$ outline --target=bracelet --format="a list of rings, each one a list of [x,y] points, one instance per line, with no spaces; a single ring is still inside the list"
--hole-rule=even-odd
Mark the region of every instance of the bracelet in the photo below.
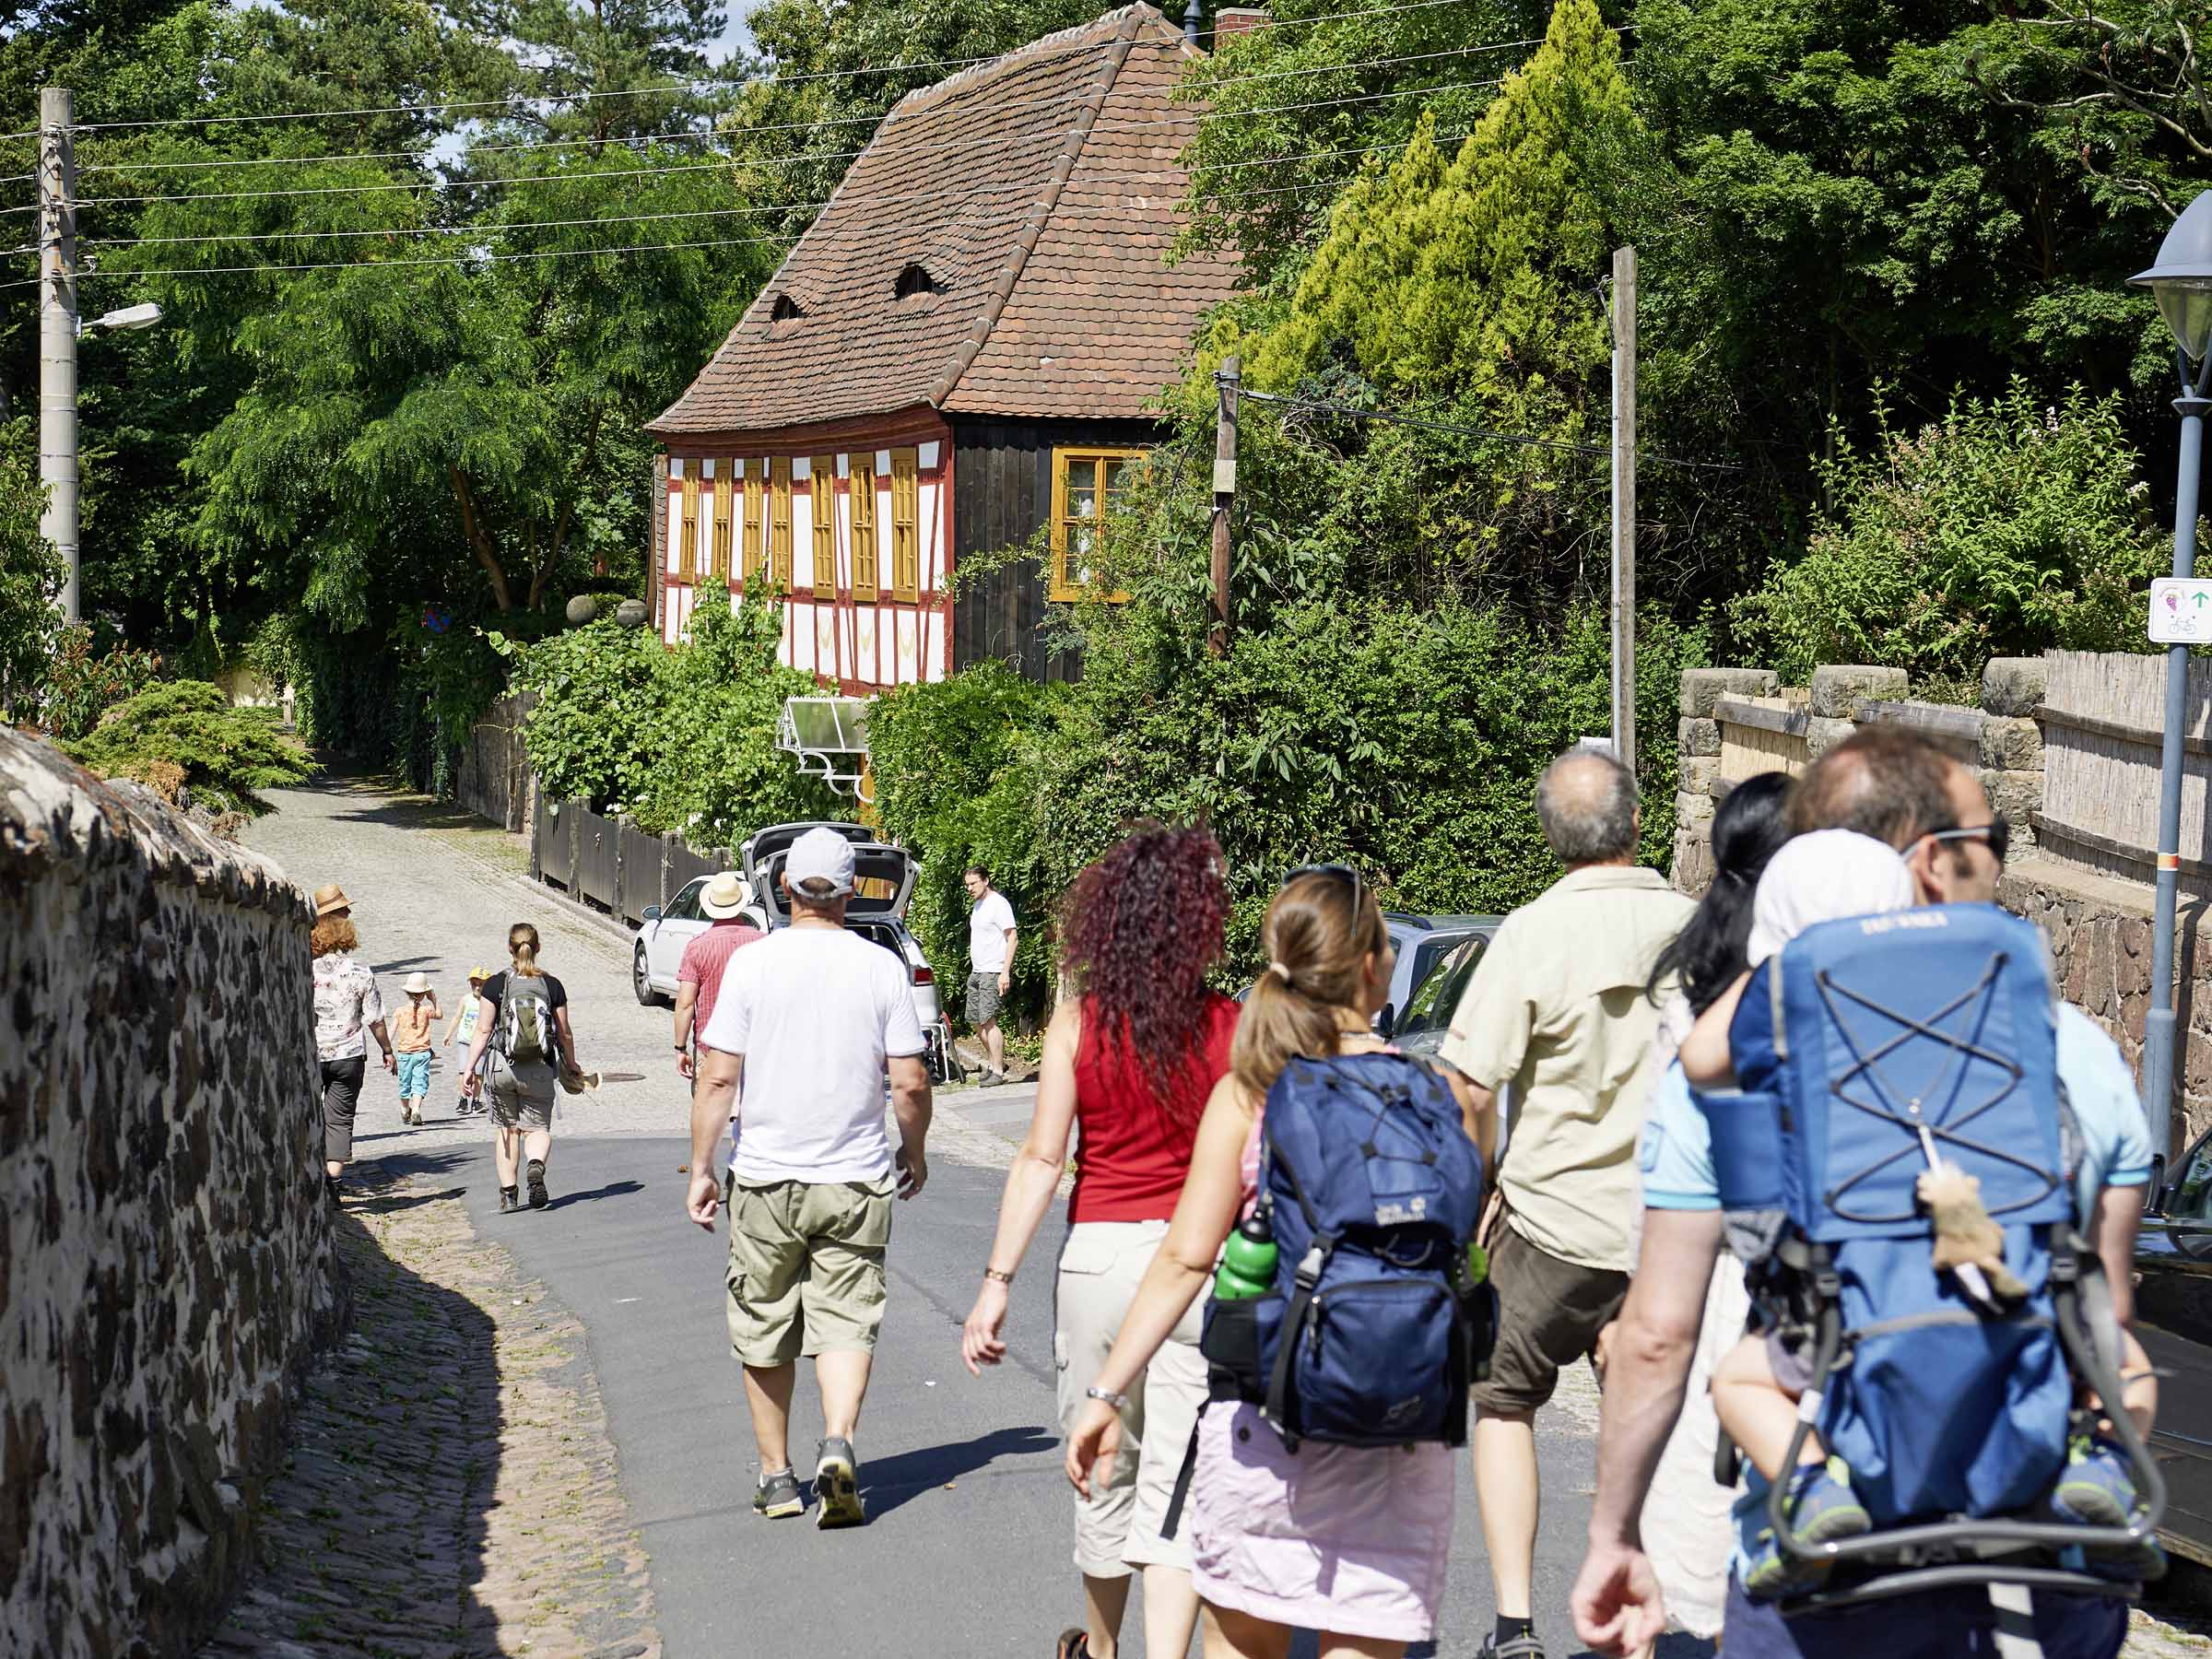
[[[997,1282],[1009,1286],[1014,1282],[1014,1274],[1010,1272],[1002,1272],[986,1265],[983,1273],[984,1279]]]
[[[1126,1393],[1118,1393],[1107,1390],[1094,1384],[1085,1390],[1088,1398],[1107,1404],[1117,1411],[1125,1410],[1130,1403]]]

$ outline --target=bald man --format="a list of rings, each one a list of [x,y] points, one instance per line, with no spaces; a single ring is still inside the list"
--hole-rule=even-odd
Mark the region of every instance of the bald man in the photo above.
[[[1547,842],[1567,870],[1542,896],[1506,918],[1457,1007],[1441,1057],[1468,1077],[1486,1110],[1511,1085],[1510,1147],[1496,1173],[1505,1215],[1490,1239],[1490,1273],[1500,1300],[1500,1327],[1488,1379],[1472,1391],[1480,1414],[1473,1435],[1476,1485],[1496,1589],[1497,1628],[1481,1652],[1488,1659],[1544,1659],[1530,1620],[1539,1488],[1533,1417],[1552,1396],[1561,1367],[1594,1353],[1598,1335],[1621,1308],[1632,1263],[1630,1224],[1640,1201],[1633,1155],[1654,1071],[1652,1042],[1670,982],[1646,995],[1658,957],[1695,908],[1656,872],[1637,866],[1641,808],[1633,775],[1608,756],[1584,751],[1560,756],[1541,777],[1535,803]]]

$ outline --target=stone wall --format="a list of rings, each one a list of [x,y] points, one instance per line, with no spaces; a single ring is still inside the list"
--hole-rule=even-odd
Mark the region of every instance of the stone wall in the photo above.
[[[1679,735],[1681,765],[1674,869],[1677,888],[1700,894],[1712,880],[1711,826],[1717,801],[1740,779],[1760,770],[1798,771],[1869,721],[1908,724],[1939,747],[1975,768],[1994,808],[2012,827],[2012,847],[1998,897],[2004,907],[2037,923],[2049,941],[2062,993],[2112,1035],[2139,1076],[2149,997],[2153,892],[2149,885],[2079,867],[2037,843],[2044,794],[2044,735],[2041,721],[2047,682],[2043,658],[1994,660],[1984,673],[1979,709],[1912,702],[1901,670],[1850,665],[1818,667],[1804,702],[1787,700],[1770,671],[1733,668],[1690,670],[1682,677]],[[2198,936],[2206,901],[2184,893],[2177,931],[2175,1086],[2163,1138],[2154,1117],[2153,1147],[2177,1154],[2212,1123],[2212,937]]]
[[[344,1315],[344,1293],[320,1182],[307,899],[274,865],[212,835],[135,784],[101,784],[26,735],[0,729],[0,1652],[61,1659],[186,1653],[239,1581],[261,1483],[281,1465],[287,1407],[311,1353]]]

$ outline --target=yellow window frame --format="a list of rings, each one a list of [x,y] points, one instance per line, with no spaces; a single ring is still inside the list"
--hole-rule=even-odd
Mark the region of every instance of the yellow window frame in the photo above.
[[[760,574],[765,568],[767,539],[764,502],[765,490],[760,461],[754,459],[747,462],[745,482],[744,575],[747,581]]]
[[[1102,525],[1111,499],[1128,488],[1127,482],[1110,488],[1105,481],[1107,466],[1119,464],[1126,468],[1144,464],[1147,452],[1140,448],[1055,448],[1053,452],[1050,569],[1048,573],[1047,598],[1054,602],[1071,602],[1095,597],[1116,603],[1125,601],[1128,594],[1120,591],[1100,594],[1080,577],[1073,563],[1078,552],[1073,532],[1083,525]],[[1083,515],[1072,505],[1071,468],[1088,463],[1094,467],[1089,492],[1096,511]]]
[[[899,602],[918,603],[920,598],[919,487],[918,450],[912,446],[891,450],[892,598]]]
[[[699,461],[688,459],[685,463],[680,495],[680,510],[678,532],[678,578],[688,581],[697,580],[698,569],[697,558],[700,501]]]
[[[879,551],[877,528],[874,452],[853,454],[849,485],[851,503],[852,595],[856,602],[874,602],[879,600],[878,570]]]
[[[813,561],[813,589],[818,595],[834,596],[837,591],[835,457],[817,454],[810,463]]]
[[[789,457],[771,457],[770,477],[769,563],[771,579],[779,589],[788,593],[792,584],[793,559],[792,463]]]
[[[712,498],[712,574],[727,582],[732,573],[734,524],[733,519],[734,493],[732,473],[734,462],[727,458],[718,458],[715,464]]]

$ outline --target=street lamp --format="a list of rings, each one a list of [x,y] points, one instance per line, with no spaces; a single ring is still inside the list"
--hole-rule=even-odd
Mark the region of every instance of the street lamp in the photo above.
[[[88,324],[75,315],[75,279],[57,253],[56,259],[67,280],[48,282],[51,292],[42,304],[41,383],[41,478],[48,492],[41,524],[41,535],[56,549],[64,564],[64,585],[57,599],[65,623],[78,621],[81,578],[78,511],[77,341],[84,335],[100,330],[121,331],[144,329],[161,321],[160,305],[148,301],[110,311]]]
[[[2206,394],[2212,372],[2212,190],[2200,194],[2170,229],[2154,266],[2130,278],[2131,284],[2149,288],[2176,342],[2181,393],[2173,406],[2182,418],[2171,575],[2187,580],[2194,572],[2204,418],[2212,406]],[[2169,645],[2162,749],[2150,1012],[2147,1015],[2144,1056],[2145,1098],[2171,1140],[2175,1023],[2173,992],[2183,737],[2187,718],[2187,645]]]
[[[152,326],[161,320],[163,313],[159,305],[152,300],[112,311],[90,322],[79,322],[76,328],[79,335],[101,329],[115,331],[137,330]]]

